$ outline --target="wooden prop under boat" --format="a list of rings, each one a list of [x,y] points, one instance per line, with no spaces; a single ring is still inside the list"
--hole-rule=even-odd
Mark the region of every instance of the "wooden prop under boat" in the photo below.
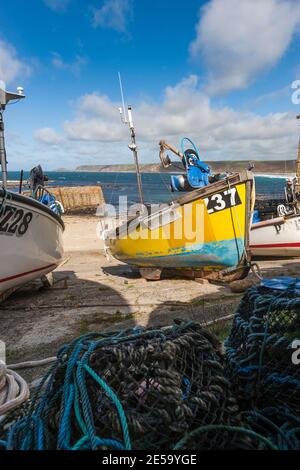
[[[209,185],[190,192],[170,202],[167,207],[152,214],[135,218],[120,226],[116,231],[112,231],[106,234],[106,246],[114,257],[122,262],[142,268],[177,269],[184,270],[189,269],[201,272],[198,277],[222,272],[231,273],[235,272],[235,278],[243,277],[246,273],[249,264],[248,241],[250,215],[255,199],[252,173],[248,171],[237,173]],[[188,226],[193,228],[193,236],[187,236],[184,229]]]

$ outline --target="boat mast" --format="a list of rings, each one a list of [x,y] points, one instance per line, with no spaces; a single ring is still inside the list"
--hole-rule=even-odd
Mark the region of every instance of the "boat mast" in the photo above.
[[[134,157],[136,171],[137,179],[138,190],[141,204],[144,204],[144,200],[142,188],[141,174],[140,171],[138,155],[135,135],[135,131],[133,123],[132,114],[132,110],[131,106],[128,106],[128,115],[129,125],[131,136],[131,144],[128,146],[130,150],[132,150]]]
[[[295,192],[299,194],[300,192],[300,139],[299,137],[298,149],[298,153],[296,165],[296,179],[297,177],[295,188]],[[297,115],[297,119],[300,120],[300,115]]]
[[[6,107],[9,101],[14,100],[19,100],[25,97],[23,93],[23,87],[17,87],[17,93],[7,92],[0,84],[0,161],[2,172],[2,185],[6,190],[7,186],[7,164],[5,143],[4,130],[4,123],[3,114]]]
[[[121,117],[123,123],[129,125],[131,139],[131,143],[128,146],[133,153],[135,165],[137,179],[137,183],[140,201],[141,204],[144,204],[144,200],[142,187],[142,183],[140,169],[137,149],[135,129],[134,127],[132,113],[132,107],[128,105],[127,114],[127,118],[126,115],[124,97],[122,84],[120,72],[118,73],[120,88],[122,102],[122,106],[119,110]]]

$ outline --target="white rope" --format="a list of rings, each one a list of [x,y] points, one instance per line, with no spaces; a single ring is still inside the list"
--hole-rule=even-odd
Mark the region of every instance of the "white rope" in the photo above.
[[[15,370],[20,369],[24,369],[28,368],[39,367],[53,363],[57,360],[57,357],[53,356],[54,357],[50,357],[43,359],[39,360],[29,361],[13,364],[8,365],[8,368],[11,369]]]
[[[0,416],[1,416],[21,405],[25,401],[29,398],[29,388],[25,380],[15,372],[7,368],[5,364],[0,360]]]

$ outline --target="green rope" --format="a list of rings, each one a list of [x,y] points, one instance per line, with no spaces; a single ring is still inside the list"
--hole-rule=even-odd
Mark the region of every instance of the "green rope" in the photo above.
[[[272,450],[278,450],[277,446],[274,445],[270,440],[263,436],[249,429],[241,427],[236,426],[224,425],[206,425],[208,426],[203,426],[196,429],[182,438],[174,447],[173,450],[178,450],[182,449],[191,438],[195,439],[199,434],[206,433],[212,431],[229,431],[248,435],[257,439],[268,445]],[[197,448],[197,444],[195,442],[195,448]]]

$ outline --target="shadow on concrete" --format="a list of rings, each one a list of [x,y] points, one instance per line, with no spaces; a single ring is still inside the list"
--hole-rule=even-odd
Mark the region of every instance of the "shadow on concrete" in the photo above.
[[[119,276],[124,277],[130,279],[137,279],[141,277],[138,268],[135,268],[128,265],[123,264],[119,264],[117,265],[106,266],[102,268],[103,273],[112,276],[121,277]]]
[[[78,336],[94,331],[110,331],[137,326],[150,327],[171,324],[174,319],[183,319],[196,321],[203,324],[222,318],[226,319],[234,313],[243,294],[231,294],[228,288],[221,287],[215,296],[208,296],[203,289],[190,300],[186,302],[184,296],[175,302],[170,295],[168,301],[162,300],[160,304],[155,305],[156,297],[161,285],[161,281],[149,281],[153,288],[153,306],[143,307],[143,298],[140,303],[136,302],[137,294],[142,298],[147,281],[140,281],[138,273],[126,265],[108,266],[104,268],[97,264],[99,270],[90,264],[86,272],[91,273],[91,280],[85,274],[85,266],[89,264],[89,260],[85,258],[82,262],[83,267],[79,278],[72,269],[54,272],[55,285],[51,288],[41,288],[41,282],[32,283],[19,289],[0,305],[0,339],[6,342],[9,355],[15,361],[44,357],[55,354],[60,346]],[[281,266],[269,264],[262,267],[262,272],[268,278],[280,275],[293,276],[300,276],[300,261],[291,263],[287,262]],[[64,288],[63,278],[68,277],[68,287]],[[134,284],[134,292],[129,291]]]
[[[115,289],[105,284],[96,281],[78,278],[73,270],[54,272],[55,285],[50,288],[43,288],[40,282],[34,282],[19,289],[0,305],[0,339],[7,344],[7,351],[15,361],[25,357],[42,357],[54,353],[60,345],[92,330],[100,330],[117,321],[131,317],[132,309],[123,296]],[[59,280],[68,277],[68,287],[64,289],[64,283]],[[135,325],[135,321],[131,321],[132,325]]]

